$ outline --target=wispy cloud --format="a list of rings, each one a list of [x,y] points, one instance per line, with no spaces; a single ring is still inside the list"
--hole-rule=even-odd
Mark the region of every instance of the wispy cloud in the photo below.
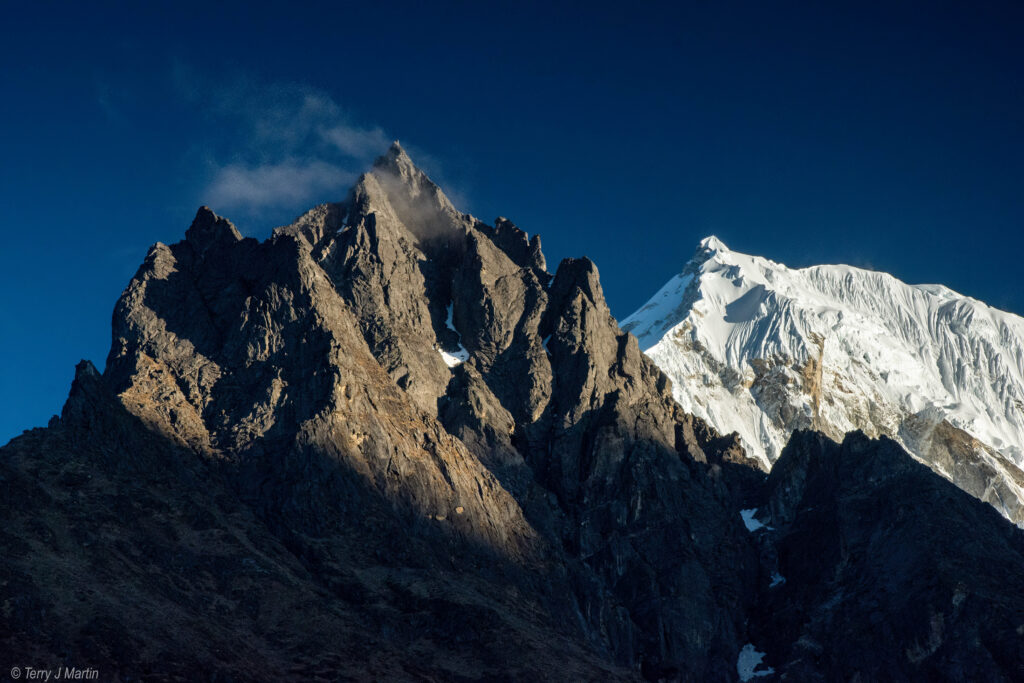
[[[252,210],[269,207],[294,205],[309,200],[319,193],[339,188],[352,183],[357,175],[334,164],[315,159],[302,161],[292,160],[248,166],[237,163],[219,167],[204,194],[206,203],[219,207],[246,207]]]
[[[252,214],[265,209],[305,209],[308,202],[342,198],[342,194],[371,161],[387,149],[389,138],[379,126],[357,124],[347,111],[325,91],[299,84],[279,84],[263,83],[249,77],[236,77],[229,83],[215,83],[198,75],[187,66],[178,65],[173,74],[179,94],[207,114],[216,129],[228,131],[229,144],[212,145],[205,152],[211,175],[199,198],[217,210],[241,210]]]
[[[322,128],[320,132],[324,139],[328,141],[341,153],[351,157],[362,158],[372,154],[378,154],[389,145],[389,139],[380,128],[366,129],[357,128],[347,125],[336,125],[328,128]]]

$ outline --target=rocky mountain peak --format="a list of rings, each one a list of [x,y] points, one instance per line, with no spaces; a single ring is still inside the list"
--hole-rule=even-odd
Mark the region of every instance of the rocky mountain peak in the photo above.
[[[586,297],[590,304],[597,307],[601,310],[608,310],[601,286],[597,267],[592,260],[586,257],[580,258],[566,258],[560,264],[551,287],[552,300],[556,302],[564,301],[567,297],[571,297],[574,291],[579,291]]]
[[[99,378],[100,374],[93,363],[91,361],[83,359],[75,366],[75,375],[76,379],[93,378]]]
[[[396,140],[387,152],[376,160],[371,170],[360,178],[350,195],[352,202],[348,223],[355,223],[365,216],[374,216],[375,227],[399,225],[421,243],[444,242],[461,238],[474,221],[457,210],[439,187],[410,158]]]
[[[218,246],[228,246],[241,240],[242,236],[230,221],[217,215],[208,207],[204,205],[199,208],[193,222],[186,232],[186,241],[201,255],[209,249]]]
[[[373,165],[374,170],[380,170],[402,176],[410,176],[421,172],[416,166],[398,140],[395,140],[384,154],[377,158]]]
[[[403,187],[404,191],[416,195],[427,193],[444,197],[443,193],[440,189],[419,166],[415,163],[396,139],[383,155],[377,158],[373,164],[370,174],[387,185],[389,191],[398,191],[399,186]]]
[[[62,409],[62,420],[66,423],[82,422],[84,417],[94,410],[97,397],[102,395],[102,377],[91,361],[82,359],[75,367],[75,376],[67,399]]]

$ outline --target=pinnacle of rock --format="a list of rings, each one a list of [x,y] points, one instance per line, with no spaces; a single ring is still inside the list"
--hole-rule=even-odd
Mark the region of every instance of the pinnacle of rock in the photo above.
[[[418,175],[426,176],[414,163],[400,143],[396,139],[384,154],[377,158],[373,165],[374,170],[387,172],[407,180]]]
[[[229,245],[242,239],[241,235],[231,222],[215,214],[209,207],[204,205],[199,208],[193,222],[186,232],[186,241],[201,253],[212,247]]]

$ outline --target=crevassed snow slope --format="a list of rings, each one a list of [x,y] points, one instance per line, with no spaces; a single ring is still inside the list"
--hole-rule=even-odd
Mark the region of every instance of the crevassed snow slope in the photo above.
[[[685,409],[707,420],[723,433],[737,431],[749,453],[770,467],[796,428],[815,428],[837,439],[857,428],[873,436],[885,434],[901,442],[916,457],[1018,523],[1024,521],[1024,365],[1024,319],[937,285],[908,285],[887,274],[837,264],[793,269],[767,259],[733,252],[715,237],[702,240],[693,259],[643,306],[620,324],[639,338],[640,346],[674,382],[675,397]]]

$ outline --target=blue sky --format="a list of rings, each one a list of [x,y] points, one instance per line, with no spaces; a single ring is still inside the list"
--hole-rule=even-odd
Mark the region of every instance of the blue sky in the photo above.
[[[1,442],[59,412],[79,358],[104,364],[113,304],[153,242],[180,240],[200,202],[231,218],[244,234],[261,237],[315,203],[343,198],[352,178],[396,137],[460,206],[487,221],[504,214],[531,233],[540,232],[549,262],[584,253],[597,262],[613,313],[625,317],[683,265],[702,236],[715,233],[732,247],[797,266],[838,261],[890,272],[911,283],[938,282],[1007,310],[1024,313],[1021,261],[1024,237],[1024,12],[1018,3],[710,2],[688,3],[325,3],[321,4],[57,3],[7,1],[0,24],[0,266]]]

